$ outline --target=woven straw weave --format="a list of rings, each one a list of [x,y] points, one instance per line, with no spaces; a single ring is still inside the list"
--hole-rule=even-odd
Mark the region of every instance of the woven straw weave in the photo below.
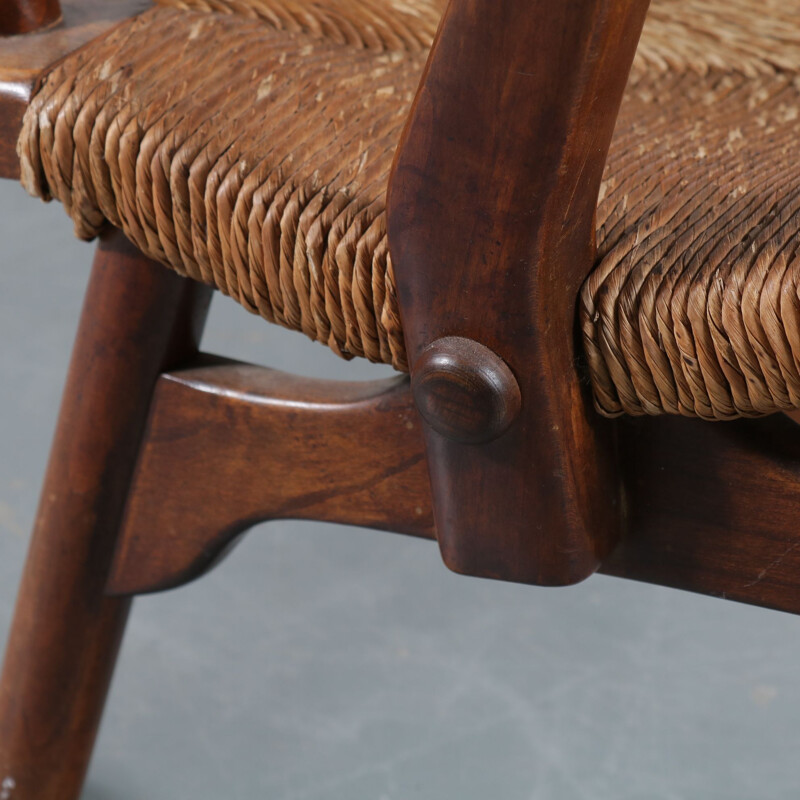
[[[24,184],[33,194],[62,201],[82,239],[94,237],[108,222],[121,228],[145,252],[181,273],[214,285],[266,319],[303,331],[345,356],[360,355],[407,369],[386,235],[384,200],[391,161],[443,4],[437,0],[167,0],[57,64],[45,78],[28,111],[19,144]],[[800,303],[797,289],[800,174],[795,164],[800,98],[800,22],[784,0],[653,0],[616,131],[598,206],[598,263],[581,297],[580,318],[597,406],[604,414],[680,413],[719,419],[800,407]]]

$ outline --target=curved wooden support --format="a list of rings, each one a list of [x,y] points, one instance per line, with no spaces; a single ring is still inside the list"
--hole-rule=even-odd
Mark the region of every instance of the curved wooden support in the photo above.
[[[593,572],[618,538],[622,525],[620,480],[609,426],[595,417],[576,368],[575,311],[579,287],[593,264],[595,210],[601,175],[649,0],[450,0],[395,161],[388,202],[388,229],[409,359],[415,378],[422,350],[439,338],[458,336],[486,346],[511,368],[521,389],[522,411],[503,435],[478,445],[455,441],[426,426],[436,522],[444,559],[451,568],[462,573],[540,584],[577,582]]]
[[[55,24],[61,17],[61,8],[58,0],[5,0],[0,7],[0,36],[31,33],[32,31]]]
[[[423,436],[406,379],[365,384],[312,381],[249,365],[218,360],[160,377],[108,586],[113,593],[135,593],[170,588],[199,576],[249,526],[264,519],[299,518],[349,523],[434,538],[432,500],[426,472]],[[604,573],[800,613],[800,548],[795,523],[800,504],[795,490],[800,476],[800,430],[790,420],[777,416],[718,425],[680,418],[620,421],[620,445],[630,518],[629,531],[600,569]]]
[[[150,592],[179,585],[197,577],[214,564],[238,535],[260,521],[282,518],[326,520],[434,538],[430,491],[418,416],[411,401],[407,378],[365,383],[312,380],[240,363],[216,360],[206,365],[162,376],[156,387],[146,437],[135,476],[108,590],[120,594]]]

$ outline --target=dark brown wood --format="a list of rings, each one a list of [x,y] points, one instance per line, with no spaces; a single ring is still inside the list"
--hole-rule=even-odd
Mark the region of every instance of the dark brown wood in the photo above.
[[[800,492],[800,427],[781,414],[762,419],[719,423],[672,417],[620,421],[620,456],[624,471],[629,511],[629,530],[602,570],[606,573],[783,610],[800,613]]]
[[[52,25],[59,21],[61,17],[61,9],[58,0],[4,0],[0,6],[0,36],[8,36],[18,34],[26,34],[44,27]]]
[[[143,10],[152,3],[148,0],[62,0],[63,18],[59,26],[37,33],[0,39],[0,178],[19,178],[19,166],[16,154],[16,144],[25,110],[36,82],[44,71],[61,58],[108,30],[112,25]],[[5,9],[5,0],[0,6]]]
[[[451,3],[398,157],[390,202],[390,234],[413,370],[414,405],[408,379],[362,384],[313,381],[195,353],[209,293],[141,257],[116,233],[101,245],[86,303],[0,685],[0,780],[24,800],[76,800],[84,776],[127,615],[128,599],[107,597],[170,588],[202,575],[254,523],[283,517],[335,521],[433,538],[437,535],[448,566],[468,574],[544,584],[575,582],[595,571],[800,613],[800,536],[797,532],[800,428],[783,417],[718,425],[673,418],[621,421],[615,429],[590,411],[575,368],[574,299],[591,262],[594,203],[611,130],[647,0],[530,0],[461,0]],[[31,88],[41,68],[110,21],[91,17],[86,28],[12,42],[25,57],[0,63],[0,172],[14,174],[13,144]]]
[[[89,284],[36,523],[12,625],[0,687],[0,777],[14,782],[14,796],[28,800],[75,800],[79,795],[128,611],[128,600],[104,598],[104,589],[129,482],[146,417],[149,397],[161,368],[177,364],[196,350],[197,337],[208,303],[208,292],[141,256],[118,232],[101,242]]]
[[[213,359],[209,364],[163,376],[157,384],[146,435],[133,484],[109,586],[113,593],[139,593],[169,588],[195,578],[216,562],[238,535],[259,521],[282,518],[326,520],[423,536],[434,536],[427,468],[420,442],[420,423],[408,390],[408,378],[362,383],[313,380],[244,364]]]
[[[473,341],[457,337],[446,337],[435,342],[425,349],[415,365],[412,389],[415,402],[422,417],[440,435],[457,442],[477,444],[493,440],[506,431],[520,413],[521,399],[518,383],[507,365],[487,348]]]
[[[609,427],[590,409],[576,368],[575,305],[578,289],[593,264],[594,218],[599,185],[615,121],[648,5],[647,0],[452,0],[445,15],[395,161],[388,202],[388,230],[409,359],[412,366],[428,344],[444,336],[461,336],[484,344],[506,362],[520,383],[523,411],[502,437],[477,447],[454,442],[425,426],[439,539],[446,564],[462,573],[542,584],[577,582],[595,570],[621,528],[620,485]]]
[[[109,587],[115,593],[135,593],[169,588],[201,575],[245,529],[262,520],[291,517],[349,523],[434,538],[430,489],[426,476],[422,430],[406,380],[351,385],[302,379],[257,367],[218,360],[163,376],[158,382]],[[622,459],[630,524],[613,553],[600,568],[603,573],[800,613],[800,546],[795,521],[800,513],[800,427],[780,415],[768,419],[719,424],[671,417],[620,421]],[[534,531],[536,518],[527,520]]]

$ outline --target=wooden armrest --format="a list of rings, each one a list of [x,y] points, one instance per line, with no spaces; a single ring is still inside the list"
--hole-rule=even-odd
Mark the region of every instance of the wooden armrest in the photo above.
[[[462,573],[540,584],[572,583],[592,574],[620,534],[622,498],[610,428],[593,414],[576,368],[575,310],[578,290],[593,264],[595,210],[600,181],[616,118],[648,6],[648,0],[450,0],[395,160],[388,201],[388,230],[416,399],[424,419],[438,537],[446,564]],[[515,380],[521,397],[521,410],[514,415]],[[497,377],[507,364],[513,379]]]
[[[36,82],[44,71],[57,61],[103,33],[116,23],[139,13],[150,5],[149,0],[65,0],[62,4],[62,18],[58,25],[39,32],[0,38],[0,178],[18,178],[19,165],[16,153],[16,144],[24,113]],[[0,25],[8,19],[4,2]]]

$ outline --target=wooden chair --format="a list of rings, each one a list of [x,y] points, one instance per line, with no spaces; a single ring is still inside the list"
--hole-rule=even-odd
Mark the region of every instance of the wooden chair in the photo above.
[[[791,174],[800,106],[800,27],[776,0],[760,5],[705,0],[687,9],[672,0],[655,0],[637,53],[649,0],[449,0],[417,0],[416,10],[371,0],[174,0],[36,0],[6,0],[0,14],[0,172],[42,197],[60,199],[83,238],[100,238],[0,684],[0,777],[24,800],[76,799],[83,781],[132,595],[179,586],[208,570],[240,534],[259,521],[288,517],[341,522],[436,539],[448,567],[466,574],[541,585],[574,584],[597,571],[795,612],[800,611],[800,551],[794,525],[800,442],[791,414],[800,404],[798,267],[800,175]],[[342,355],[389,362],[409,376],[366,384],[314,381],[203,354],[197,349],[211,285],[233,296],[251,311],[316,338]]]

